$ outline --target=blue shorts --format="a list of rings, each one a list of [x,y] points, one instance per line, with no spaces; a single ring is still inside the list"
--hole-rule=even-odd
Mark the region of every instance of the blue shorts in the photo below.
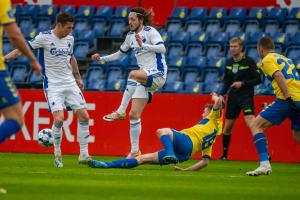
[[[7,72],[2,71],[0,74],[0,109],[2,109],[11,106],[20,102],[20,100],[16,89],[10,77]]]
[[[291,121],[292,122],[291,129],[296,131],[300,131],[300,103],[299,101],[295,101],[295,103],[298,108],[298,110],[295,114],[291,115],[291,110],[289,107],[288,103],[284,100],[276,98],[274,102],[271,104],[264,110],[260,113],[260,116],[272,123],[272,124],[279,125],[287,118],[289,118]]]
[[[192,152],[193,146],[192,142],[189,136],[187,136],[187,135],[172,129],[171,129],[173,133],[173,146],[175,155],[179,161],[180,162],[186,161],[189,160]],[[158,153],[158,154],[159,163],[162,165],[166,165],[162,158],[167,154],[166,150],[160,150]]]

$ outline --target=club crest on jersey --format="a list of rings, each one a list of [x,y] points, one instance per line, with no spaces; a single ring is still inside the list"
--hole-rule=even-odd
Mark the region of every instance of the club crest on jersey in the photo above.
[[[52,48],[51,50],[50,48],[50,53],[51,55],[60,56],[64,56],[71,55],[71,52],[67,49],[62,49]]]
[[[234,74],[238,72],[238,70],[239,66],[237,65],[233,65],[232,70],[232,71]]]

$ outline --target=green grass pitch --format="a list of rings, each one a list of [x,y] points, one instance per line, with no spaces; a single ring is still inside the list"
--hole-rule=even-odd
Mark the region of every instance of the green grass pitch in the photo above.
[[[66,155],[63,157],[64,163],[64,168],[54,168],[52,155],[44,154],[0,153],[0,200],[22,199],[23,200],[72,200],[133,199],[143,200],[176,199],[205,199],[220,199],[241,200],[268,199],[272,200],[281,199],[287,200],[300,199],[300,164],[295,164],[273,163],[273,172],[270,176],[249,177],[245,175],[245,171],[252,170],[257,167],[257,163],[253,162],[221,161],[211,161],[208,167],[200,171],[194,172],[182,172],[174,171],[171,165],[169,166],[148,165],[140,166],[134,169],[93,169],[77,163],[77,156],[73,155]],[[115,157],[96,157],[94,158],[106,161],[116,159]],[[198,161],[192,160],[179,165],[185,167]]]

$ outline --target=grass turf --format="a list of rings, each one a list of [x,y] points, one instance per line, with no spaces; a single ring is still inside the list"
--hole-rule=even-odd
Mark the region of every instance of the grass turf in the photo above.
[[[133,169],[93,169],[77,163],[77,156],[73,155],[65,155],[63,158],[64,164],[64,168],[54,168],[52,155],[44,154],[0,153],[0,200],[9,200],[13,199],[32,200],[38,199],[45,200],[49,199],[62,200],[73,199],[71,200],[120,199],[141,199],[145,200],[174,199],[223,199],[237,200],[270,199],[287,199],[285,200],[299,199],[300,195],[300,164],[273,163],[273,172],[270,176],[249,177],[245,175],[246,171],[252,170],[257,167],[257,163],[251,162],[223,161],[211,161],[208,167],[198,172],[182,172],[174,171],[171,166],[144,165]],[[182,167],[186,167],[198,161],[194,160],[179,164]],[[94,158],[106,161],[116,159],[115,157],[96,157]]]

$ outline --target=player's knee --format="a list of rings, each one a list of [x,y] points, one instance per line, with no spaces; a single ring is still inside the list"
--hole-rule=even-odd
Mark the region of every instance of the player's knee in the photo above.
[[[135,71],[131,71],[128,76],[129,79],[133,79],[136,80],[137,78],[137,73]]]
[[[81,122],[89,122],[89,116],[86,112],[85,114],[81,115],[78,116],[78,120]]]
[[[55,119],[54,124],[56,127],[61,128],[63,125],[63,119]]]
[[[157,129],[156,131],[156,135],[159,137],[163,136],[161,135],[165,135],[169,134],[170,129],[166,128],[160,128],[162,129]]]
[[[140,119],[140,113],[135,110],[131,110],[129,114],[130,120],[136,120]]]

